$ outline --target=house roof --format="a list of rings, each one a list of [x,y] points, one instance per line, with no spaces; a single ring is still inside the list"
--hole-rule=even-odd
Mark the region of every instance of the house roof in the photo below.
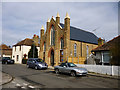
[[[10,47],[4,44],[1,44],[0,47],[0,49],[12,49]]]
[[[98,44],[98,37],[92,33],[78,28],[76,28],[72,26],[70,26],[70,40],[74,40],[88,43],[97,44]],[[64,28],[64,24],[60,23],[61,27]]]
[[[33,44],[33,39],[31,39],[27,38],[23,40],[12,46],[19,46],[23,45],[30,46]]]
[[[102,45],[96,48],[91,51],[92,52],[105,51],[109,51],[111,47],[113,47],[115,44],[116,42],[117,44],[120,43],[120,35],[116,37],[106,43],[105,43]]]
[[[12,48],[11,48],[8,46],[4,44],[0,45],[0,52],[2,56],[3,54],[6,55],[12,55]]]

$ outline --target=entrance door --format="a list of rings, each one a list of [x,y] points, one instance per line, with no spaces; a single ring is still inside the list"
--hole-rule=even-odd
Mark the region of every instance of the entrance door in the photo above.
[[[51,54],[51,66],[54,66],[54,51],[52,49]]]

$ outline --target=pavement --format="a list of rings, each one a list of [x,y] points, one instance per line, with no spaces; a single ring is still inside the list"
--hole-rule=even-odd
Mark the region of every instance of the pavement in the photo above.
[[[102,74],[92,72],[88,72],[88,75],[99,77],[108,78],[120,80],[120,77],[116,76],[114,76]],[[50,66],[48,68],[52,70],[54,70],[54,67]]]
[[[1,86],[8,83],[12,81],[13,77],[10,75],[1,71],[0,72],[2,75],[2,80],[0,80],[0,86]]]

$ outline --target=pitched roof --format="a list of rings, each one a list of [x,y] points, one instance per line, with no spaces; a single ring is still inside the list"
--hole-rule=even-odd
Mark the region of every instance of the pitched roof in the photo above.
[[[116,37],[106,43],[105,43],[102,45],[92,50],[92,52],[103,51],[109,51],[111,47],[113,47],[116,42],[117,44],[120,43],[120,35]]]
[[[4,44],[1,44],[0,47],[0,49],[12,49],[10,47]]]
[[[97,44],[98,44],[98,37],[92,33],[78,28],[76,28],[72,26],[70,26],[70,40],[74,40],[88,43]],[[61,27],[64,28],[64,24],[60,23]]]
[[[1,45],[0,46],[0,54],[3,55],[3,54],[8,55],[12,55],[12,48],[11,48],[8,46],[4,44],[3,44]]]
[[[30,46],[33,44],[33,39],[31,39],[27,38],[23,40],[12,46],[19,46],[23,45]]]

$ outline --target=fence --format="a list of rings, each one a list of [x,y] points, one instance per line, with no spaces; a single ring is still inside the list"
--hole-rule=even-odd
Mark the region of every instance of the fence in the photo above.
[[[120,66],[111,66],[97,65],[93,65],[79,64],[75,64],[79,67],[83,67],[86,68],[89,72],[93,72],[102,74],[113,75],[120,76],[120,71],[119,73],[120,67]]]
[[[68,62],[72,62],[76,64],[84,64],[86,58],[84,57],[78,57],[80,58],[76,57],[71,58],[73,57],[69,57],[68,60]]]

